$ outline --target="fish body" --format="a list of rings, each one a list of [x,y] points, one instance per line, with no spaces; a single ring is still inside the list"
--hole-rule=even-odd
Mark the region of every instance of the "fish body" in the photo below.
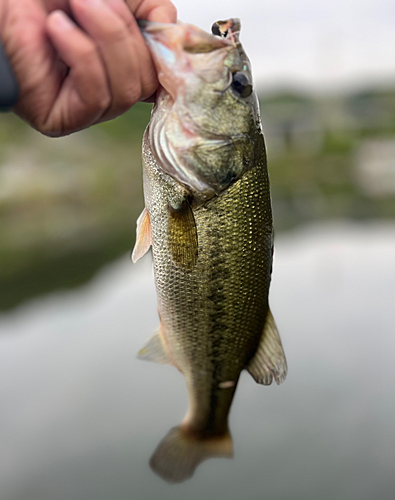
[[[163,439],[151,460],[152,468],[167,481],[181,481],[190,476],[201,461],[212,456],[232,456],[232,443],[228,428],[228,414],[241,371],[246,367],[258,383],[270,384],[274,380],[282,382],[286,374],[286,363],[280,339],[269,309],[268,296],[272,266],[273,244],[272,212],[264,142],[260,124],[256,97],[253,91],[249,62],[238,40],[239,21],[230,20],[219,24],[228,37],[210,35],[190,25],[146,25],[144,32],[155,61],[163,88],[159,93],[152,117],[143,139],[143,169],[145,208],[138,224],[138,237],[132,259],[137,260],[152,245],[152,249],[160,326],[158,331],[140,352],[140,358],[173,364],[184,374],[189,394],[189,409],[182,423]]]

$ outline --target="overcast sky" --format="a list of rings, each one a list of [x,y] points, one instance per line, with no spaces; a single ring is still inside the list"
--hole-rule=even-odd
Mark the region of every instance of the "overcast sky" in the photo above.
[[[208,30],[215,20],[238,16],[242,22],[241,39],[252,62],[256,82],[261,90],[270,90],[274,87],[295,85],[318,91],[322,90],[361,87],[374,83],[395,82],[395,0],[333,0],[324,2],[320,0],[173,0],[177,7],[180,19],[185,22],[190,22]]]

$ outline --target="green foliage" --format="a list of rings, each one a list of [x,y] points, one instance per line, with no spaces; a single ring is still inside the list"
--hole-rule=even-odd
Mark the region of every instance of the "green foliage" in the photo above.
[[[151,113],[151,105],[139,103],[122,116],[64,139],[49,139],[34,131],[13,114],[0,114],[0,310],[9,308],[36,295],[79,285],[91,277],[100,267],[123,254],[130,252],[134,242],[135,222],[143,207],[141,172],[141,139]],[[373,194],[366,191],[358,178],[358,164],[362,145],[378,139],[390,142],[395,139],[395,90],[374,90],[351,95],[318,99],[304,94],[286,92],[260,97],[261,111],[267,147],[276,232],[312,221],[345,218],[361,220],[372,218],[395,218],[395,196],[390,193]]]
[[[114,140],[124,142],[122,141],[139,142],[146,127],[149,121],[152,107],[152,105],[144,103],[138,103],[127,112],[113,120],[99,124],[100,125],[95,126],[95,132],[101,132]]]
[[[324,133],[324,139],[321,154],[324,155],[337,154],[344,155],[348,155],[352,152],[355,147],[357,141],[352,130],[326,130]]]

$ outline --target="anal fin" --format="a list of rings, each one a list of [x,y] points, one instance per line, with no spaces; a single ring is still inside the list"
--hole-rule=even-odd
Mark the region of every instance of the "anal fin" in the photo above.
[[[262,335],[256,352],[249,364],[247,368],[249,372],[258,384],[270,385],[274,379],[277,384],[281,384],[285,379],[287,374],[287,364],[280,337],[270,309],[268,311]]]
[[[136,242],[132,254],[132,260],[135,264],[141,257],[145,255],[151,245],[152,241],[151,226],[150,217],[147,208],[144,208],[141,214],[137,220]]]
[[[167,364],[171,363],[165,349],[161,334],[159,329],[146,343],[143,348],[139,351],[137,356],[139,359],[156,362],[162,364]]]

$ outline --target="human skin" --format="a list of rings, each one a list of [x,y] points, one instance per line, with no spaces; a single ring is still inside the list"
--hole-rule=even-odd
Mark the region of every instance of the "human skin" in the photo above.
[[[14,109],[17,114],[42,133],[49,136],[63,136],[100,122],[112,119],[128,110],[136,102],[148,99],[158,88],[157,75],[148,49],[141,34],[137,23],[138,19],[160,22],[176,22],[177,14],[174,5],[167,0],[0,0],[0,32],[3,45],[19,85],[19,99]]]

